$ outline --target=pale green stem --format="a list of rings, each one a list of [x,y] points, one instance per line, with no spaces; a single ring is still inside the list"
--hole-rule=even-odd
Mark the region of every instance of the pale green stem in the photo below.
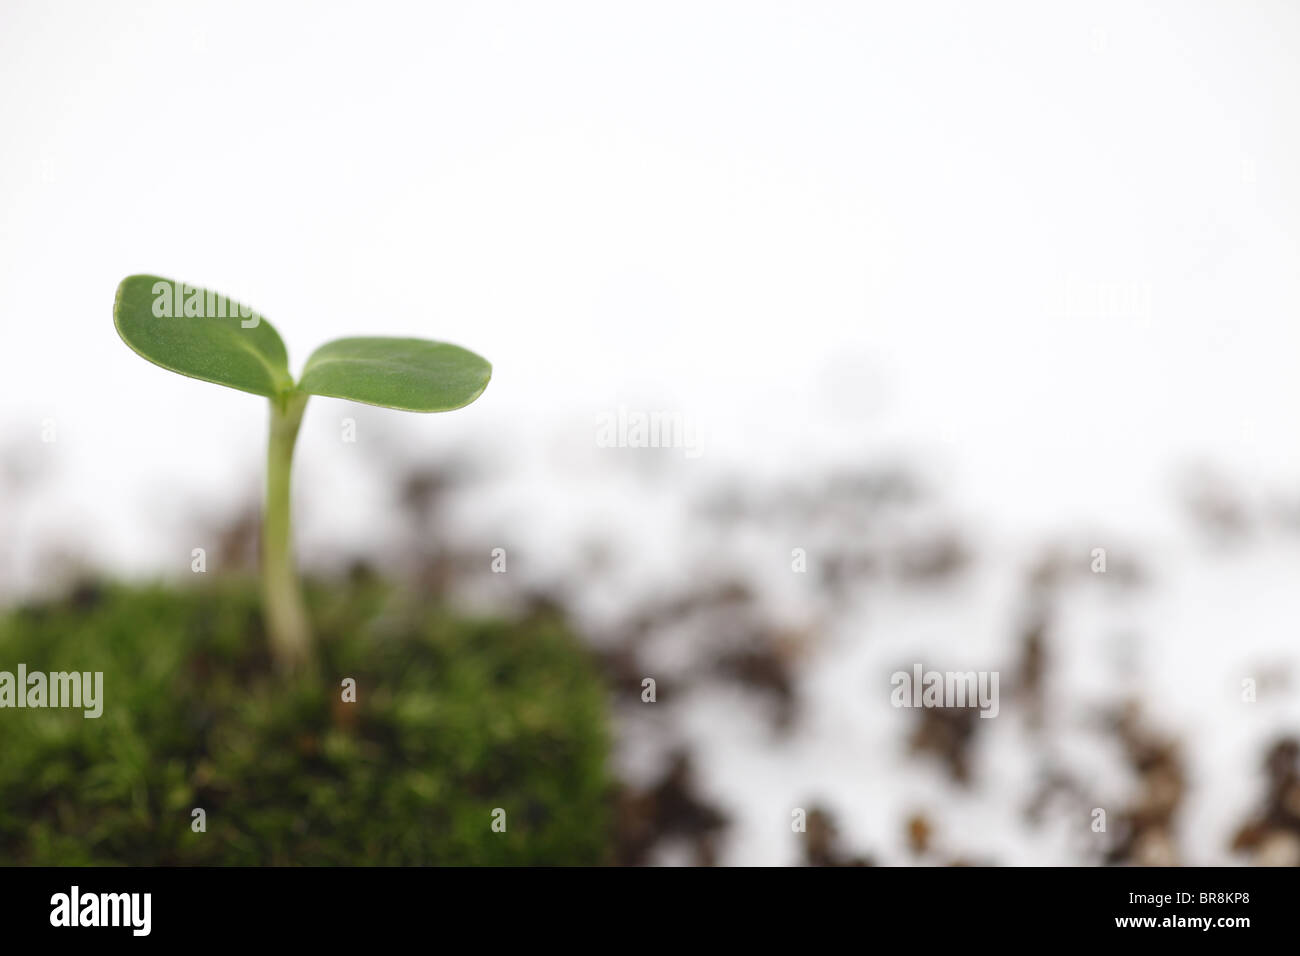
[[[270,431],[268,445],[266,497],[263,522],[262,565],[265,613],[272,654],[276,664],[282,671],[300,671],[312,662],[312,640],[294,559],[291,516],[291,472],[294,447],[308,397],[306,393],[295,390],[271,400]]]

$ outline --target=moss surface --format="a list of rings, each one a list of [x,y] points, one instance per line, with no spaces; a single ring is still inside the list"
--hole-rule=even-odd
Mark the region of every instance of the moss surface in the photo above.
[[[100,719],[86,719],[80,710],[0,709],[0,864],[600,864],[608,859],[610,820],[604,692],[585,653],[558,618],[536,618],[517,623],[462,618],[410,604],[374,583],[309,590],[308,600],[322,650],[316,675],[287,683],[271,670],[255,587],[231,582],[197,591],[116,586],[87,589],[69,600],[0,613],[0,671],[103,671],[104,705]],[[342,703],[341,681],[356,679],[357,703]],[[206,811],[206,833],[191,830],[194,807]],[[490,828],[495,808],[506,810],[506,832]]]

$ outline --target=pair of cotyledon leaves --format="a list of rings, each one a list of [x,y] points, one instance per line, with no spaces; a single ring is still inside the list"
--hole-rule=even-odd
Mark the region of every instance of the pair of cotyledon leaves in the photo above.
[[[297,383],[289,372],[286,346],[269,322],[242,306],[199,288],[148,275],[126,277],[118,287],[114,307],[114,324],[125,343],[141,356],[158,365],[181,374],[275,399],[282,398],[294,390],[409,411],[431,412],[452,410],[470,404],[484,391],[491,375],[491,365],[477,354],[453,345],[413,338],[361,337],[339,339],[321,346],[309,358]],[[183,306],[191,301],[197,305],[190,311]],[[210,308],[219,300],[221,308]]]

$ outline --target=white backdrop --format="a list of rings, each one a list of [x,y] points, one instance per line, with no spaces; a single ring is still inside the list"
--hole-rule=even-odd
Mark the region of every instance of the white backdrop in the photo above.
[[[1224,459],[1254,474],[1294,475],[1300,445],[1295,441],[1300,137],[1300,10],[1292,3],[534,4],[5,3],[0,15],[0,317],[5,333],[0,426],[7,441],[58,461],[51,489],[20,521],[24,546],[57,529],[78,529],[88,551],[139,566],[166,560],[149,546],[148,515],[174,493],[218,500],[231,486],[254,487],[264,424],[260,401],[151,369],[117,341],[109,313],[119,278],[141,270],[200,282],[250,301],[282,330],[295,364],[327,337],[356,332],[419,334],[466,344],[495,363],[492,387],[469,411],[389,424],[429,447],[475,435],[521,457],[565,437],[586,444],[596,416],[619,405],[688,410],[709,427],[708,461],[783,462],[881,441],[945,454],[956,488],[978,510],[1033,524],[1075,514],[1130,523],[1148,518],[1182,458]],[[318,401],[303,457],[338,455],[334,409]],[[44,420],[58,422],[56,447],[38,447]],[[321,522],[346,522],[348,509],[325,510]]]

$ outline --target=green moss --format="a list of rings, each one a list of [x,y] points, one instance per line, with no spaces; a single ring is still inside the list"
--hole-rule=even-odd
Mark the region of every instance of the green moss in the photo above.
[[[319,673],[288,683],[272,671],[255,586],[226,582],[213,589],[191,591],[113,586],[77,601],[20,608],[0,615],[0,670],[104,672],[103,717],[87,720],[80,710],[0,709],[0,864],[84,864],[585,864],[605,862],[610,839],[604,694],[590,661],[560,620],[540,617],[517,623],[466,619],[409,605],[393,592],[373,584],[309,590],[308,600],[322,648]],[[341,702],[341,681],[356,679],[357,703]],[[193,808],[206,810],[207,832],[191,831]],[[506,810],[506,832],[491,830],[493,809]]]

